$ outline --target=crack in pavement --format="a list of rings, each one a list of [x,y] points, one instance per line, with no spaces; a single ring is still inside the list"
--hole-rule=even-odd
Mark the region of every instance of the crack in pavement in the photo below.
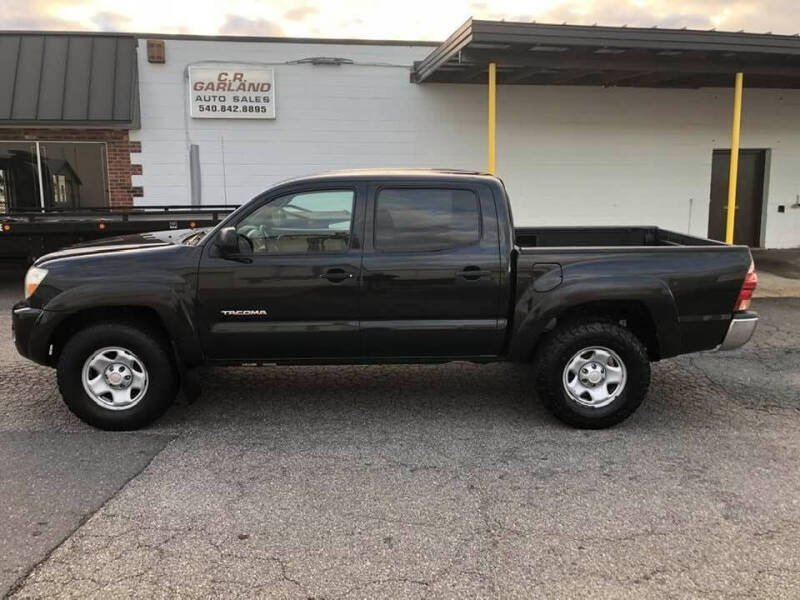
[[[130,482],[146,469],[155,457],[168,445],[172,438],[145,434],[132,434],[119,439],[110,434],[92,432],[88,437],[45,432],[12,432],[6,434],[0,444],[0,460],[9,466],[1,474],[0,497],[7,511],[15,506],[14,511],[0,525],[6,544],[17,541],[10,549],[21,571],[5,589],[0,588],[4,597],[13,595],[23,586],[25,581],[38,566],[46,561]],[[36,542],[27,546],[18,542],[24,540],[30,523],[37,520],[36,514],[48,515],[42,536],[35,532]]]

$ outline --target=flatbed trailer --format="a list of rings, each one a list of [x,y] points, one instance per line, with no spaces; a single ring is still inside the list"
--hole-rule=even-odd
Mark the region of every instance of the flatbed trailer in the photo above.
[[[16,209],[0,214],[0,261],[31,262],[40,256],[76,243],[108,237],[152,231],[176,230],[206,227],[216,225],[238,206],[232,205],[180,206],[164,205],[162,206],[90,208],[80,209]]]

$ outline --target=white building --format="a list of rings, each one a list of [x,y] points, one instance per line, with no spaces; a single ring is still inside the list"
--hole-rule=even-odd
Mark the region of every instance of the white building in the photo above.
[[[135,36],[138,90],[127,128],[131,142],[133,204],[240,204],[284,178],[336,169],[366,167],[448,167],[483,171],[487,170],[487,64],[497,63],[497,173],[507,184],[518,225],[652,224],[682,232],[720,238],[724,230],[735,72],[744,72],[744,87],[736,241],[756,246],[787,247],[800,245],[800,90],[800,39],[783,36],[621,28],[558,26],[470,21],[443,44],[184,36]],[[194,82],[232,81],[236,72],[244,82],[273,78],[266,93],[268,114],[216,112],[235,105],[235,92],[194,91]],[[0,126],[9,127],[14,121],[3,120],[0,100]]]

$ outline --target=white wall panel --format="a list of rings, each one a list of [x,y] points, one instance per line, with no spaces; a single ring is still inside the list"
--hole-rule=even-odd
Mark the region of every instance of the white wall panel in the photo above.
[[[143,175],[136,178],[145,194],[136,204],[190,203],[188,145],[199,144],[204,204],[239,204],[285,178],[334,169],[368,167],[449,167],[484,170],[486,89],[483,85],[410,84],[408,67],[431,51],[426,47],[167,40],[165,65],[148,64],[143,42],[139,46],[142,128],[130,137],[142,142]],[[707,232],[712,150],[728,147],[732,90],[661,90],[588,87],[499,86],[498,95],[498,172],[508,187],[518,225],[653,224],[702,236]],[[800,245],[800,209],[790,209],[800,191],[800,92],[748,90],[745,83],[742,147],[771,149],[765,243],[771,247]],[[271,120],[189,119],[184,77],[187,64],[210,61],[275,63],[277,119]],[[314,56],[330,56],[407,66],[323,66],[278,64]],[[776,212],[780,204],[787,206],[785,214]]]

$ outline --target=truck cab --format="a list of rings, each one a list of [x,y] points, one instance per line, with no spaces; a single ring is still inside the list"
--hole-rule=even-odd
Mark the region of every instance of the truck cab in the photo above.
[[[231,234],[229,245],[206,244],[198,273],[198,302],[204,347],[210,360],[265,360],[332,361],[435,358],[496,358],[503,349],[508,292],[508,256],[502,261],[496,198],[491,185],[479,177],[403,173],[365,180],[358,174],[305,180],[281,187],[257,199],[220,229],[219,234]]]

